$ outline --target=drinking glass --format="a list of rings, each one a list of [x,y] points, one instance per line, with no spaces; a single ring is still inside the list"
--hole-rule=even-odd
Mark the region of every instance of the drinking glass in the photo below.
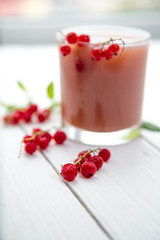
[[[147,58],[149,43],[151,37],[149,33],[143,30],[136,28],[121,26],[112,26],[102,25],[100,26],[75,26],[63,29],[57,33],[57,37],[59,53],[60,63],[61,93],[61,105],[62,121],[66,129],[69,138],[73,140],[88,144],[97,145],[112,145],[124,143],[138,137],[140,133],[141,120],[144,86]],[[77,33],[78,39],[75,43],[69,43],[66,37],[68,33]],[[89,42],[80,41],[82,35],[89,36]],[[74,36],[71,34],[71,41]]]

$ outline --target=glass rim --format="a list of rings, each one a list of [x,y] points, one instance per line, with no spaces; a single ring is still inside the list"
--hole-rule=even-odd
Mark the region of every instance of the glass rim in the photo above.
[[[137,37],[131,42],[125,42],[125,46],[130,46],[142,44],[147,42],[151,40],[151,34],[147,31],[137,27],[128,26],[118,25],[106,25],[102,24],[100,25],[77,25],[64,28],[56,33],[56,37],[57,41],[63,41],[64,39],[64,35],[70,32],[75,32],[79,34],[87,34],[91,36],[96,33],[97,35],[99,34],[103,34],[103,36],[105,36],[104,31],[109,31],[109,34],[115,34],[127,37]],[[89,45],[87,44],[92,45],[99,44],[99,42],[94,42],[90,41],[92,42],[86,42],[83,44]],[[106,36],[109,40],[109,35],[107,35]],[[139,36],[139,40],[138,38]]]

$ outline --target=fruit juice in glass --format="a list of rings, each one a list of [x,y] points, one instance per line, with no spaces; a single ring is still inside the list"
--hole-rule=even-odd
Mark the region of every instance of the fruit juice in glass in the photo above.
[[[123,143],[138,136],[140,131],[142,107],[145,75],[150,34],[148,32],[135,28],[115,26],[79,26],[64,29],[57,33],[58,44],[60,60],[61,88],[62,120],[67,130],[69,138],[83,143],[99,145],[111,145]],[[66,39],[66,35],[71,32],[75,32],[79,36],[83,34],[89,35],[90,42],[77,42],[71,45]],[[116,43],[120,48],[118,53],[114,55],[112,51],[111,59],[107,59],[103,54],[109,46]],[[93,57],[93,49],[99,49],[103,52],[100,60]],[[69,46],[70,52],[66,54],[60,49],[64,46]]]

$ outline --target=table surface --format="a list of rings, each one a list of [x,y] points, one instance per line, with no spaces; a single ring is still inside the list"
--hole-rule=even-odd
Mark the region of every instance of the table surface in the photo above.
[[[39,126],[34,123],[26,125],[5,127],[1,121],[0,126],[0,188],[0,212],[1,240],[46,240],[84,239],[101,240],[105,239],[124,240],[160,240],[160,133],[143,130],[139,138],[129,143],[116,146],[108,146],[112,155],[110,161],[92,178],[87,180],[80,176],[70,183],[63,181],[59,174],[61,169],[60,165],[74,160],[80,151],[94,147],[90,145],[85,145],[67,140],[64,145],[51,144],[48,149],[41,152],[37,151],[33,156],[28,156],[22,151],[21,158],[18,159],[20,143],[25,133],[30,133],[33,127]],[[34,101],[43,107],[49,103],[46,97],[46,87],[50,81],[54,81],[56,91],[55,96],[59,101],[59,66],[57,48],[53,45],[30,46],[16,45],[1,45],[0,50],[0,100],[9,103],[25,103],[25,98],[21,90],[17,88],[16,80],[21,80],[29,91]],[[159,103],[160,99],[159,63],[160,41],[152,41],[149,54],[144,98],[143,119],[158,124],[160,123]],[[52,126],[56,116],[51,120],[41,126],[44,130]],[[1,108],[0,115],[4,113]]]

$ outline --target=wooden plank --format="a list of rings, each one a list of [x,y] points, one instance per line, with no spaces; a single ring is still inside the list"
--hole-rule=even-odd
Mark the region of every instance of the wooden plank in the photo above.
[[[119,146],[111,147],[112,157],[109,163],[104,165],[104,167],[91,179],[87,180],[82,177],[78,177],[75,181],[69,184],[70,187],[78,196],[83,201],[86,206],[97,218],[108,231],[114,239],[120,240],[121,239],[136,239],[149,240],[151,239],[158,240],[160,236],[160,209],[159,205],[160,199],[160,174],[159,176],[160,168],[160,153],[142,139],[141,138],[129,144]],[[54,146],[54,144],[46,151],[44,151],[46,156],[60,172],[60,165],[73,161],[81,150],[87,149],[87,146],[67,141],[64,146]]]
[[[141,134],[143,137],[145,139],[156,148],[160,150],[160,132],[154,132],[146,130],[143,130]]]
[[[148,121],[155,124],[160,125],[160,112],[159,110],[160,96],[159,92],[160,88],[160,84],[159,77],[160,79],[159,66],[159,57],[157,53],[160,52],[160,42],[159,40],[151,42],[151,45],[148,58],[148,63],[147,67],[146,80],[144,97],[143,116],[143,120]],[[160,132],[152,132],[144,130],[142,133],[142,137],[143,136],[154,145],[159,148],[160,148]]]
[[[22,137],[22,133],[17,127],[9,127],[5,128],[1,126],[0,129],[0,151],[1,173],[2,186],[1,193],[1,202],[0,206],[1,218],[1,240],[23,240],[35,240],[54,239],[58,240],[65,239],[104,239],[109,239],[99,227],[88,213],[74,196],[70,190],[48,164],[44,159],[42,155],[38,152],[32,156],[28,156],[23,152],[20,160],[17,158]]]

